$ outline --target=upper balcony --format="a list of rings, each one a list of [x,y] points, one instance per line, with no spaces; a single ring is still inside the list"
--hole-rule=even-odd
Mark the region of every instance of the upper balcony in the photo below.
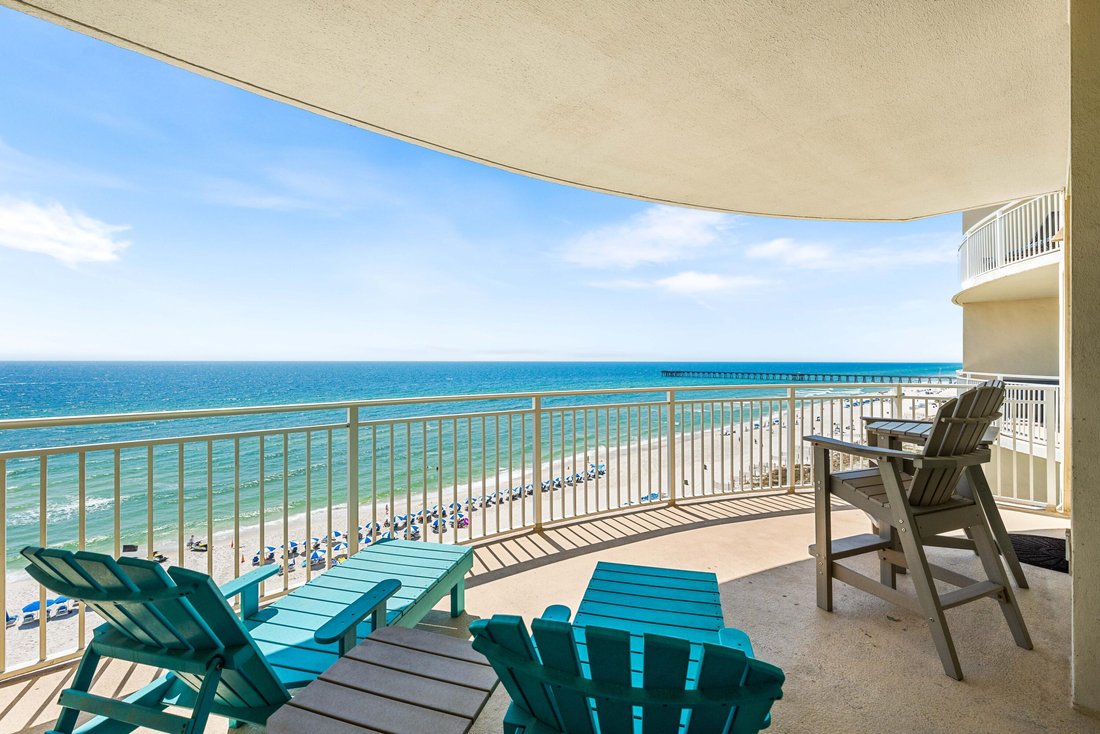
[[[1020,300],[1054,297],[1058,294],[1058,277],[1062,245],[1062,230],[1064,223],[1064,196],[1060,191],[1036,197],[1014,201],[991,213],[967,230],[958,251],[960,290],[952,300],[959,305],[979,301]]]

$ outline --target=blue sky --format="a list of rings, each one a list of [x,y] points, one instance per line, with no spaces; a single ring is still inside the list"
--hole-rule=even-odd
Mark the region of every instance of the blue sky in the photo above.
[[[5,9],[0,9],[0,321],[0,359],[106,359],[897,360],[956,361],[961,355],[961,310],[949,302],[957,284],[955,253],[961,234],[958,214],[904,224],[830,223],[748,217],[663,207],[525,178],[382,137],[238,90]]]

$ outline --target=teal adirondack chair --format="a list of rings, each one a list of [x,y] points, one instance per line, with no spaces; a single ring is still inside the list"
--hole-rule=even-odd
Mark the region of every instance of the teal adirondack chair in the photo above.
[[[290,699],[290,688],[307,684],[312,677],[294,669],[285,658],[273,666],[226,600],[241,595],[241,617],[248,618],[257,613],[260,582],[278,572],[278,566],[262,567],[219,588],[206,574],[177,567],[165,569],[155,562],[124,557],[117,559],[97,553],[28,547],[21,552],[30,563],[27,573],[49,590],[83,602],[106,622],[97,627],[78,667],[71,686],[60,694],[61,713],[54,732],[73,734],[79,712],[93,713],[93,718],[79,729],[80,734],[125,734],[139,727],[177,734],[202,733],[211,712],[236,720],[263,725],[271,714]],[[319,647],[336,645],[340,656],[355,642],[357,624],[372,614],[375,627],[384,624],[385,601],[400,588],[400,581],[392,579],[381,582],[320,627],[312,637]],[[99,662],[106,657],[166,669],[169,673],[121,701],[88,693]],[[190,718],[164,712],[169,704],[193,709]]]
[[[772,702],[781,698],[784,675],[779,668],[747,656],[741,650],[719,644],[693,644],[683,639],[650,634],[633,635],[623,630],[569,624],[565,607],[552,607],[545,616],[532,621],[530,636],[520,616],[498,615],[471,623],[474,648],[489,660],[513,700],[504,720],[504,734],[655,734],[681,732],[685,734],[747,734],[768,727]]]

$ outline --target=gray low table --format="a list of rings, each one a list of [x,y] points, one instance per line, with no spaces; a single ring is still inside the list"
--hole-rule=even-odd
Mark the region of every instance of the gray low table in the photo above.
[[[1024,589],[1028,588],[1027,581],[981,466],[968,466],[957,491],[962,495],[972,497],[982,510],[1000,551],[1018,587]],[[864,417],[868,443],[882,447],[900,449],[904,443],[924,445],[932,428],[932,421],[892,419]],[[967,539],[936,536],[936,545],[973,549],[973,543]],[[998,429],[992,425],[981,438],[984,445],[992,444],[997,438]]]
[[[373,734],[379,732],[462,734],[468,732],[498,682],[497,676],[483,656],[473,650],[469,642],[423,630],[385,627],[376,631],[327,670],[316,680],[298,691],[293,698],[269,719],[266,730],[271,734]]]

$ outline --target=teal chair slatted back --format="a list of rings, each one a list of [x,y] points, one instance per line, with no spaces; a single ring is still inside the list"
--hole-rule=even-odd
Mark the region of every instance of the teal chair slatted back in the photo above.
[[[693,671],[690,642],[672,637],[645,634],[640,640],[625,631],[591,626],[577,628],[565,621],[534,619],[529,635],[521,617],[500,615],[472,623],[473,647],[490,661],[514,703],[504,730],[510,734],[527,729],[565,734],[650,734],[685,731],[689,734],[745,734],[759,731],[770,723],[769,713],[773,702],[781,697],[784,673],[776,667],[746,656],[742,651],[716,644],[703,644],[695,681],[688,677]],[[526,720],[526,724],[517,724],[517,718]]]
[[[191,690],[198,693],[205,677],[200,662],[217,656],[222,660],[221,677],[213,697],[216,705],[234,708],[267,708],[285,703],[291,696],[209,576],[175,566],[167,570],[152,561],[129,558],[115,559],[104,554],[29,547],[21,552],[31,565],[26,570],[35,580],[54,592],[81,601],[106,622],[95,630],[91,647],[99,656],[112,657],[171,670]]]

